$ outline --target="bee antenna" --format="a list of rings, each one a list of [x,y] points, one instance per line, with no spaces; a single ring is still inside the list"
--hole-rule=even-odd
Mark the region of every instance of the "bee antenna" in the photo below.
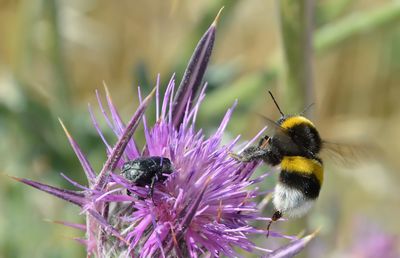
[[[312,103],[306,107],[300,114],[303,115],[313,106],[316,104],[314,103]]]
[[[284,114],[281,110],[278,104],[273,95],[271,91],[268,91],[277,108],[282,116],[284,116]]]

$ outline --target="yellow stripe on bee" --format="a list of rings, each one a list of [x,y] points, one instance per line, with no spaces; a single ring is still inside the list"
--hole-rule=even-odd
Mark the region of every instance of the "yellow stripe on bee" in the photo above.
[[[289,172],[295,173],[310,174],[314,174],[322,186],[323,180],[323,169],[322,164],[318,161],[314,159],[310,159],[300,156],[285,156],[282,160],[281,165],[281,169],[286,171]]]
[[[302,116],[292,116],[294,117],[290,117],[283,121],[283,122],[281,125],[282,128],[288,129],[294,127],[295,125],[304,124],[304,123],[310,125],[311,127],[315,127],[313,123],[308,119]]]

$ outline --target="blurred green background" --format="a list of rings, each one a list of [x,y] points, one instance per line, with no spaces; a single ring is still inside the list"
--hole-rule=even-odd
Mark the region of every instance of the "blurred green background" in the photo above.
[[[104,148],[91,124],[86,103],[91,103],[99,117],[94,91],[102,88],[102,81],[106,82],[125,120],[132,114],[137,104],[136,87],[139,83],[147,93],[153,86],[159,72],[164,85],[175,71],[179,82],[195,44],[212,21],[221,6],[225,6],[218,28],[216,44],[206,78],[210,85],[199,119],[199,127],[212,131],[227,108],[238,98],[239,104],[228,130],[228,136],[243,134],[243,140],[251,139],[263,125],[257,113],[276,119],[279,115],[265,89],[273,90],[284,112],[301,112],[310,102],[315,102],[309,113],[325,139],[373,147],[372,155],[359,161],[358,166],[344,167],[326,160],[326,177],[319,201],[306,218],[283,223],[282,231],[293,235],[306,228],[308,232],[322,226],[319,236],[302,255],[306,257],[364,257],[356,247],[381,234],[398,246],[400,229],[400,158],[400,104],[400,1],[370,0],[334,0],[316,1],[307,9],[302,1],[267,1],[259,0],[237,1],[195,1],[173,0],[164,1],[46,0],[0,0],[0,173],[32,179],[58,186],[71,187],[58,173],[62,172],[84,184],[84,175],[57,120],[60,116],[98,171],[105,160]],[[78,208],[2,176],[0,182],[0,257],[84,257],[84,248],[70,239],[81,234],[77,231],[49,223],[45,219],[56,220],[83,221]],[[275,183],[270,179],[261,188],[270,188]],[[271,215],[272,211],[269,206],[264,214]],[[312,43],[314,50],[308,49],[307,42]],[[113,139],[109,129],[105,134]]]

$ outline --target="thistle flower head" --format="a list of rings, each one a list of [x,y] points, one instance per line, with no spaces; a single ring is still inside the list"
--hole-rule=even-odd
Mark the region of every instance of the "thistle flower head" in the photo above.
[[[147,257],[155,255],[166,255],[172,252],[177,256],[194,257],[206,252],[216,256],[222,254],[229,256],[236,256],[235,246],[251,252],[262,250],[249,240],[251,234],[265,234],[265,230],[258,230],[250,225],[251,221],[262,219],[258,213],[254,199],[258,194],[256,190],[249,187],[262,179],[249,180],[258,163],[240,164],[229,156],[239,137],[224,145],[221,144],[223,134],[236,103],[227,111],[215,133],[207,138],[201,130],[195,128],[196,117],[201,103],[205,96],[205,86],[191,109],[188,104],[182,122],[177,129],[174,125],[172,104],[173,100],[174,79],[172,78],[168,85],[154,125],[150,127],[143,112],[139,112],[143,126],[146,143],[141,151],[132,137],[124,137],[131,123],[124,125],[108,92],[106,96],[109,113],[105,109],[98,94],[100,108],[107,123],[119,139],[128,139],[120,160],[115,162],[115,168],[108,171],[106,179],[101,179],[103,173],[96,175],[75,141],[62,124],[73,147],[85,170],[89,185],[83,186],[62,175],[81,191],[63,190],[25,179],[18,180],[80,206],[87,217],[87,225],[66,224],[86,231],[86,239],[79,241],[87,246],[88,252],[101,257],[116,256],[130,256]],[[139,158],[140,157],[159,156],[167,158],[172,162],[173,171],[164,183],[156,184],[153,199],[148,198],[149,186],[139,186],[121,176],[121,170],[125,162]],[[112,148],[104,136],[92,111],[90,110],[94,125],[105,145],[109,157],[105,168],[116,152],[116,147]],[[148,104],[149,98],[140,99],[139,111]],[[159,103],[158,84],[156,102]],[[133,116],[134,125],[139,123]]]
[[[214,255],[223,254],[230,256],[235,256],[234,246],[238,246],[249,251],[254,250],[255,246],[248,238],[251,233],[260,233],[248,224],[259,216],[253,200],[257,194],[255,190],[249,190],[249,186],[258,181],[249,179],[257,164],[241,165],[228,156],[238,138],[225,145],[221,145],[222,136],[234,108],[229,109],[215,133],[207,138],[200,130],[196,130],[195,125],[196,116],[201,102],[204,98],[204,88],[192,109],[186,109],[185,115],[179,128],[175,128],[173,122],[173,109],[168,109],[173,100],[174,79],[170,79],[156,123],[150,129],[144,115],[143,121],[146,144],[143,151],[139,152],[132,139],[127,147],[123,158],[115,172],[111,174],[107,186],[103,192],[92,195],[98,197],[90,202],[92,206],[99,202],[118,202],[120,197],[132,199],[122,203],[114,210],[114,214],[118,214],[118,226],[122,236],[129,244],[128,254],[132,251],[139,256],[148,257],[162,250],[166,253],[172,250],[185,256],[189,255],[193,257],[203,252],[207,251]],[[136,185],[122,177],[118,172],[124,162],[143,156],[161,156],[170,159],[173,165],[174,171],[163,184],[156,184],[153,201],[147,197],[148,189]],[[107,118],[111,123],[113,130],[119,138],[125,127],[115,112],[111,118]],[[131,193],[131,198],[123,194],[125,188]],[[109,110],[116,110],[112,105]],[[108,104],[113,105],[109,98]]]

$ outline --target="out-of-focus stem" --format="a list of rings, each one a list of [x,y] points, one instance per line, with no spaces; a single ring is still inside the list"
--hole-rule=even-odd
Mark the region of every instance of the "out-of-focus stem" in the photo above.
[[[351,40],[351,38],[366,32],[371,33],[400,20],[400,4],[395,1],[369,11],[365,11],[351,14],[316,30],[314,34],[313,44],[316,54],[320,55],[328,52],[333,48],[347,40]],[[265,78],[264,74],[259,72],[253,73],[240,77],[239,81],[233,82],[233,84],[239,87],[232,87],[232,82],[227,85],[222,86],[208,94],[203,110],[200,114],[200,119],[211,119],[216,117],[225,111],[227,105],[240,96],[240,103],[245,101],[242,96],[252,101],[256,96],[260,95],[258,92],[265,91],[265,87],[268,82],[274,82],[276,78],[282,75],[281,62],[277,62],[271,64],[267,71],[273,71],[269,76]],[[309,99],[306,105],[312,103],[312,98]],[[302,111],[303,106],[298,110],[293,110],[296,112]],[[283,110],[287,112],[293,109],[289,106],[290,110]],[[242,86],[242,82],[247,82]],[[213,110],[211,113],[207,110]],[[247,87],[251,87],[250,91]],[[227,89],[229,86],[229,92]]]
[[[312,74],[312,45],[313,19],[314,0],[305,0],[301,1],[295,0],[280,0],[279,5],[280,19],[282,40],[284,55],[284,65],[285,69],[284,76],[284,85],[283,89],[284,97],[282,98],[285,102],[285,113],[295,113],[303,109],[306,105],[311,103],[313,99]]]
[[[290,114],[295,114],[301,112],[305,106],[313,102],[312,67],[312,49],[314,4],[314,0],[280,0],[279,7],[282,39],[284,55],[284,68],[283,79],[284,77],[283,90],[284,96],[281,98],[284,102],[284,112]],[[306,224],[306,218],[304,217],[294,225],[294,231],[299,231],[303,229]],[[308,116],[312,115],[309,112]]]
[[[369,11],[355,12],[337,21],[332,22],[318,30],[315,35],[314,40],[314,44],[315,50],[319,53],[323,53],[338,44],[358,34],[373,31],[391,23],[396,22],[400,19],[400,4],[397,0]]]
[[[68,110],[70,97],[69,88],[68,78],[66,73],[62,51],[63,51],[61,41],[59,15],[58,1],[50,0],[44,0],[45,11],[47,16],[48,22],[50,26],[49,33],[49,55],[51,59],[51,63],[53,64],[53,81],[55,85],[55,92],[57,95],[57,112],[59,116],[62,112],[64,119],[67,114],[64,110]]]

